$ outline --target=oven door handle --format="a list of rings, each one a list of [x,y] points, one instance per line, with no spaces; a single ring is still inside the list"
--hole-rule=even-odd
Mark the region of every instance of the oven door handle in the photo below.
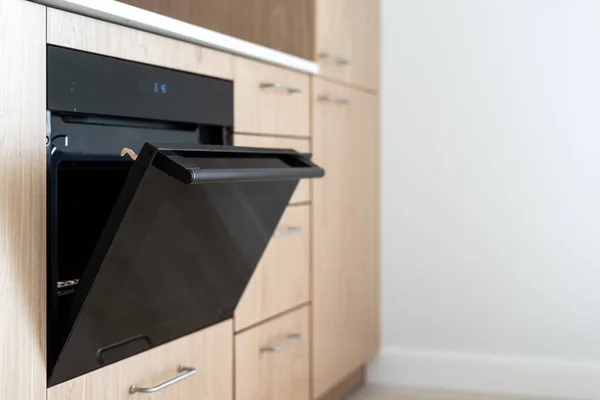
[[[230,182],[259,181],[272,181],[295,180],[306,178],[318,178],[324,176],[324,170],[313,163],[309,158],[302,154],[291,150],[287,151],[270,150],[258,151],[258,149],[230,148],[230,154],[241,157],[248,156],[255,157],[282,157],[288,167],[262,168],[242,168],[220,169],[201,168],[194,162],[194,158],[198,156],[198,151],[190,151],[188,155],[183,151],[156,150],[151,161],[152,165],[174,178],[185,184],[196,184]],[[219,157],[221,151],[209,151],[209,156]],[[141,154],[146,153],[143,148]]]

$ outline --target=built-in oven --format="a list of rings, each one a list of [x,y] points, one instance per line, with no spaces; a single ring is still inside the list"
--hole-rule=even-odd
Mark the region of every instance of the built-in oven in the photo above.
[[[310,161],[310,156],[287,150],[230,147],[233,122],[233,82],[57,47],[47,47],[47,76],[48,292],[48,386],[52,386],[232,317],[236,306],[300,178],[323,177],[324,171]]]

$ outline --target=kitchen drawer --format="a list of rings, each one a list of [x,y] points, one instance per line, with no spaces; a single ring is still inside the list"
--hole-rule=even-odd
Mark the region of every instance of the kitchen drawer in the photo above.
[[[47,400],[130,400],[134,399],[171,400],[199,398],[210,400],[225,400],[232,399],[233,379],[233,352],[232,321],[229,320],[116,363],[53,387],[48,390]],[[153,394],[140,393],[130,394],[130,388],[134,384],[141,388],[152,387],[184,373],[177,370],[180,365],[196,369],[196,373]]]
[[[236,400],[309,400],[309,308],[305,307],[239,334],[235,336],[236,356],[236,390]]]
[[[309,123],[309,75],[241,58],[234,58],[234,83],[235,131],[246,133],[303,136],[309,136],[310,132]]]
[[[310,251],[309,245],[310,239],[310,205],[302,206],[289,206],[286,210],[279,223],[274,236],[270,241],[235,311],[235,329],[238,331],[309,301],[309,273],[310,263],[309,259]]]
[[[304,139],[275,138],[266,136],[234,134],[234,145],[247,147],[270,148],[293,149],[299,152],[306,153],[310,153],[310,140]],[[290,204],[308,202],[310,201],[310,184],[308,178],[300,181],[290,201]]]

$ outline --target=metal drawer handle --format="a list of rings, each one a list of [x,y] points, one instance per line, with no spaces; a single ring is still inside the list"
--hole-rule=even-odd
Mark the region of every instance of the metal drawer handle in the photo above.
[[[320,101],[329,102],[337,103],[335,104],[345,105],[350,104],[350,100],[346,98],[330,96],[328,95],[322,95],[318,97],[319,102]]]
[[[135,384],[131,386],[129,390],[130,394],[139,393],[154,393],[159,391],[188,378],[197,373],[195,368],[186,367],[181,364],[178,368],[178,373],[184,373],[164,382],[158,385],[148,388],[144,388],[138,387]]]
[[[322,52],[318,54],[318,57],[322,59],[330,59],[334,60],[337,64],[338,65],[347,65],[350,63],[349,59],[345,58],[345,57],[327,52]]]
[[[294,234],[302,232],[302,227],[298,226],[290,226],[283,230],[277,231],[274,232],[273,237],[284,237],[294,235]]]
[[[302,89],[298,87],[283,83],[277,82],[263,82],[259,85],[261,89],[271,88],[278,89],[283,89],[287,90],[288,94],[301,93],[302,93]]]
[[[287,334],[288,341],[278,346],[264,346],[260,348],[260,352],[279,352],[285,349],[302,340],[302,335],[300,334],[289,334],[288,336]]]

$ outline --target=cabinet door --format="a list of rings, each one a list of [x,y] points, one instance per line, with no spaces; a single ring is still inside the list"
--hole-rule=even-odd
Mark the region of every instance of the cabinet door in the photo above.
[[[46,159],[45,137],[46,125],[46,7],[23,0],[0,0],[0,75],[2,79],[0,86],[0,399],[37,400],[44,398],[46,382]]]
[[[47,400],[129,400],[136,399],[161,400],[184,400],[191,399],[220,400],[231,400],[233,395],[233,334],[232,321],[228,320],[153,349],[63,383],[48,389]],[[130,393],[133,384],[140,390],[151,388],[170,380],[172,384],[151,393],[136,392]],[[171,380],[179,375],[182,379],[176,382]],[[180,365],[188,368],[188,370],[179,370]],[[193,375],[189,369],[196,369]]]
[[[379,85],[379,45],[380,35],[379,0],[317,0],[317,57],[321,70],[321,75],[333,79],[365,88],[377,90]]]
[[[236,400],[309,400],[309,307],[304,307],[236,335],[235,340],[236,368]]]
[[[292,206],[287,208],[256,269],[237,306],[235,313],[235,330],[238,331],[293,308],[309,301],[309,259],[310,205]]]
[[[378,90],[379,84],[380,48],[380,19],[379,15],[380,11],[379,0],[345,0],[349,3],[346,21],[348,35],[351,39],[351,60],[348,65],[349,73],[349,83],[365,88]]]
[[[375,354],[379,346],[379,163],[378,100],[376,96],[314,78],[313,141],[314,160],[326,170],[325,178],[313,181],[313,332],[313,397],[317,398],[367,361]],[[329,96],[329,101],[317,100],[323,96]]]

